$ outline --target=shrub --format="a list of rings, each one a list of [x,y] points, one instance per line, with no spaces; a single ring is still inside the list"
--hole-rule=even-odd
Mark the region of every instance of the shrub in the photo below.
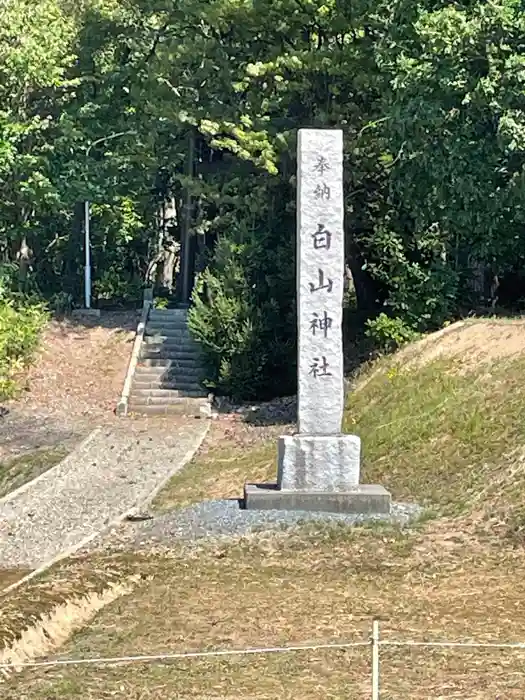
[[[392,352],[403,345],[416,339],[420,335],[401,318],[393,318],[384,313],[382,313],[374,319],[369,319],[366,324],[366,335],[374,341],[374,343],[379,350],[386,353]]]
[[[293,272],[293,258],[285,243],[270,246],[263,237],[247,243],[236,243],[228,238],[221,238],[216,247],[212,262],[198,277],[193,295],[193,302],[189,315],[189,327],[192,334],[202,347],[209,364],[208,387],[240,399],[267,398],[293,392],[295,388],[295,332]]]
[[[47,313],[45,307],[38,303],[0,299],[0,400],[12,397],[17,391],[16,376],[30,361],[38,345],[42,329],[47,319]]]

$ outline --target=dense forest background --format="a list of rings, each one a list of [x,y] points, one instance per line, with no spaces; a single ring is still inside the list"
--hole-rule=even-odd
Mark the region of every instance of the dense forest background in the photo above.
[[[348,338],[360,322],[374,341],[387,348],[469,312],[501,305],[516,311],[523,309],[525,240],[525,10],[522,0],[442,0],[17,0],[0,0],[0,295],[6,328],[21,309],[20,299],[42,299],[59,312],[83,301],[83,202],[91,201],[94,305],[136,303],[149,280],[170,293],[176,284],[178,249],[185,225],[192,235],[199,274],[191,317],[191,329],[202,341],[210,360],[210,380],[223,391],[246,396],[288,392],[294,385],[295,327],[294,317],[295,139],[300,126],[341,126],[345,137],[346,251],[350,274]]]

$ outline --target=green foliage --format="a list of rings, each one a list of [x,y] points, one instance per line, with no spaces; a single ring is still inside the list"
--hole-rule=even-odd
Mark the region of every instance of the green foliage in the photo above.
[[[366,336],[372,339],[376,347],[381,351],[385,353],[389,353],[394,351],[403,345],[413,341],[418,337],[418,333],[414,329],[407,325],[403,319],[389,317],[385,313],[381,313],[375,319],[369,319],[366,323],[367,329],[365,332]]]
[[[99,300],[110,300],[117,303],[121,303],[130,300],[137,300],[141,298],[142,286],[140,279],[136,278],[134,279],[121,270],[119,266],[116,265],[104,270],[93,285],[93,292]]]
[[[16,377],[32,358],[40,339],[40,334],[47,319],[47,312],[42,304],[25,302],[25,304],[16,303],[12,301],[0,300],[0,400],[8,398],[14,394],[17,388]]]
[[[73,310],[73,299],[72,295],[66,292],[60,292],[53,295],[49,302],[49,307],[51,311],[59,315],[65,315],[69,313]]]
[[[210,367],[210,387],[238,398],[270,397],[293,390],[294,368],[294,326],[290,305],[283,307],[282,285],[290,284],[294,274],[289,272],[289,280],[270,277],[275,251],[269,250],[255,242],[239,244],[226,237],[220,240],[215,250],[214,261],[198,278],[189,315],[190,332],[202,345]],[[280,273],[287,269],[281,264]]]
[[[209,270],[199,283],[211,291],[206,313],[202,298],[193,322],[212,359],[213,381],[224,389],[246,395],[293,384],[293,250],[296,132],[301,126],[344,128],[346,249],[353,270],[357,309],[374,317],[382,311],[419,332],[439,327],[447,320],[483,305],[488,295],[482,278],[505,278],[525,263],[525,112],[522,105],[525,17],[518,0],[445,3],[399,1],[394,12],[387,0],[339,2],[316,0],[183,0],[177,3],[112,0],[0,0],[0,291],[39,292],[48,299],[82,302],[84,200],[90,201],[94,296],[104,303],[136,299],[153,258],[179,241],[187,213],[191,232],[207,250],[201,267]],[[221,330],[211,310],[229,319],[229,329]],[[168,202],[175,213],[167,226],[162,207]],[[232,280],[220,279],[223,269]]]
[[[5,263],[0,265],[0,302],[11,298],[16,286],[16,280],[18,268],[14,263]]]

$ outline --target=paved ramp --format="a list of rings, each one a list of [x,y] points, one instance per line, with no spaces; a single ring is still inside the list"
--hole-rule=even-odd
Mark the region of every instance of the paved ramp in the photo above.
[[[189,461],[204,439],[209,423],[189,418],[188,421],[156,430],[136,427],[130,421],[117,427],[98,428],[62,462],[36,479],[0,500],[0,567],[39,568],[57,557],[74,552],[122,518],[134,508],[144,506],[170,478]]]

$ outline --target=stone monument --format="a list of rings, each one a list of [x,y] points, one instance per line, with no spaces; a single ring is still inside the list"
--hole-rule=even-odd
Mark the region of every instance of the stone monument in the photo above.
[[[360,437],[341,433],[344,405],[344,390],[342,324],[342,310],[345,262],[344,252],[343,143],[342,130],[302,129],[298,133],[297,256],[298,361],[298,431],[295,435],[280,437],[278,447],[278,472],[276,484],[245,484],[245,508],[250,509],[281,509],[357,513],[374,513],[385,514],[390,512],[390,495],[383,487],[376,485],[360,485]]]

